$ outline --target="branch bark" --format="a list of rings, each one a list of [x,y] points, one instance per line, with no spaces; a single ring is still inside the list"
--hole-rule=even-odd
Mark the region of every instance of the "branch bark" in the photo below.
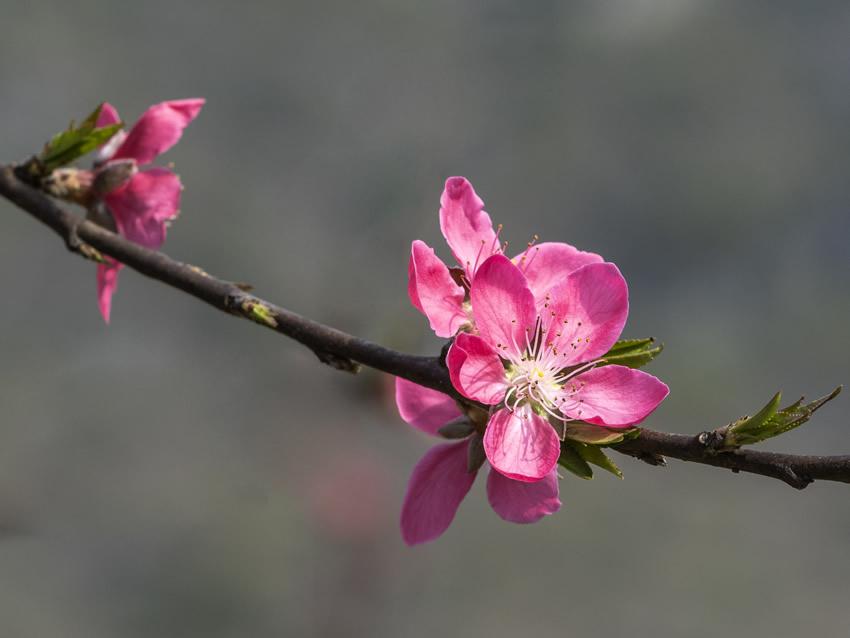
[[[304,317],[250,293],[238,284],[214,277],[197,267],[177,261],[164,254],[136,244],[61,207],[43,193],[20,180],[15,174],[13,166],[0,167],[0,195],[48,226],[63,239],[68,249],[89,259],[98,260],[101,253],[112,257],[142,274],[185,292],[224,312],[250,320],[296,340],[312,350],[321,361],[340,369],[355,372],[362,364],[448,394],[458,400],[464,400],[453,388],[447,371],[438,358],[404,354]],[[776,478],[800,490],[815,480],[824,480],[850,483],[850,456],[804,456],[757,451],[747,449],[719,452],[704,443],[705,437],[663,433],[640,427],[639,437],[611,446],[615,450],[656,465],[663,465],[667,457]]]
[[[824,456],[796,455],[761,451],[744,448],[728,451],[716,451],[705,443],[705,437],[700,434],[694,436],[659,432],[640,427],[640,435],[636,438],[614,446],[615,450],[653,463],[655,459],[666,457],[728,469],[734,472],[746,472],[778,479],[797,489],[803,489],[815,480],[824,480],[850,483],[850,455]]]

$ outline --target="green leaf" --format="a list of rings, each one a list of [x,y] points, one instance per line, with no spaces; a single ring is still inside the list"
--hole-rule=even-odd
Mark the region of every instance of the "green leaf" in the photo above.
[[[609,351],[609,354],[621,353],[622,352],[644,347],[653,344],[655,340],[652,336],[647,338],[625,339],[619,340],[613,345]]]
[[[819,398],[806,404],[803,404],[803,397],[793,404],[781,410],[771,418],[768,425],[777,435],[784,433],[801,425],[810,419],[813,413],[825,404],[835,398],[842,391],[842,386],[838,386],[829,394]]]
[[[742,445],[754,443],[767,438],[764,431],[765,425],[770,418],[776,414],[781,398],[781,392],[777,392],[767,404],[754,415],[742,417],[728,426],[724,440],[724,445],[736,447]]]
[[[598,445],[610,445],[624,441],[626,433],[631,429],[621,430],[613,430],[600,426],[578,422],[569,422],[565,425],[563,434],[565,438],[583,443]]]
[[[724,436],[724,447],[732,448],[755,443],[777,436],[798,427],[808,421],[815,411],[834,398],[840,393],[843,386],[839,386],[829,394],[805,404],[803,398],[780,410],[781,393],[777,393],[761,410],[751,417],[742,417],[728,426]]]
[[[592,479],[593,475],[592,469],[579,453],[572,443],[565,441],[561,445],[561,453],[558,462],[564,468],[583,479],[588,480]]]
[[[619,468],[603,451],[599,446],[593,445],[576,444],[575,449],[586,462],[597,466],[613,474],[622,480],[623,474]]]
[[[121,127],[120,123],[86,132],[82,132],[78,130],[64,132],[55,137],[45,150],[41,158],[44,163],[46,172],[49,173],[58,168],[66,165],[94,150],[109,140]]]
[[[639,368],[646,365],[662,352],[663,348],[663,344],[656,344],[655,338],[649,338],[621,340],[616,342],[612,348],[602,358],[603,362],[602,365],[611,364],[615,364],[622,365],[633,368]]]
[[[45,174],[48,174],[57,168],[68,164],[82,156],[94,150],[106,142],[121,128],[122,124],[118,123],[104,127],[97,128],[96,123],[103,105],[101,104],[90,114],[83,121],[78,127],[73,121],[66,130],[55,135],[45,147],[39,159],[43,162]]]

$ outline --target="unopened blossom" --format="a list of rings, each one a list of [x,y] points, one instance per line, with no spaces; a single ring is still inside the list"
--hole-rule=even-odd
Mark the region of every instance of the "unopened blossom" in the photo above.
[[[102,200],[111,215],[118,233],[132,241],[152,249],[158,249],[165,241],[167,224],[178,215],[182,185],[178,176],[167,167],[138,168],[149,163],[176,144],[188,124],[197,116],[205,101],[202,97],[162,102],[148,108],[129,132],[119,131],[99,151],[95,173],[102,175],[129,173],[129,178],[123,177],[111,191],[106,187]],[[99,309],[105,321],[109,322],[112,296],[117,288],[117,278],[123,264],[107,257],[107,263],[98,265],[97,278]],[[96,125],[102,127],[117,123],[120,119],[114,107],[106,102],[102,108]],[[109,170],[114,167],[122,170]]]
[[[437,539],[450,525],[460,504],[470,489],[477,475],[477,469],[468,467],[469,448],[473,439],[468,438],[460,441],[438,444],[431,448],[416,465],[409,480],[401,515],[401,530],[403,539],[409,546]],[[557,474],[554,469],[541,480],[533,483],[517,481],[491,469],[487,479],[487,497],[494,511],[504,520],[517,523],[532,523],[558,511],[561,505]],[[429,389],[397,377],[396,382],[396,400],[400,415],[410,425],[431,435],[438,435],[440,429],[464,416],[455,401],[445,394]]]
[[[447,364],[454,387],[467,398],[493,407],[484,436],[484,448],[490,464],[505,476],[521,481],[538,481],[550,475],[560,455],[560,439],[552,424],[576,420],[612,428],[624,428],[638,423],[654,410],[669,392],[666,385],[650,374],[620,365],[602,365],[602,357],[619,338],[628,314],[628,293],[626,283],[616,266],[610,263],[591,263],[574,270],[539,299],[520,268],[502,255],[493,255],[478,267],[469,292],[476,334],[459,332],[447,354]]]
[[[507,246],[499,238],[501,227],[495,230],[482,201],[468,180],[462,177],[451,177],[446,181],[439,212],[440,228],[459,266],[450,270],[428,245],[420,240],[413,241],[409,263],[408,293],[413,305],[428,318],[432,329],[440,337],[451,337],[473,321],[468,294],[471,283],[482,264],[491,256],[503,254]],[[534,241],[528,243],[525,250],[514,257],[513,261],[526,277],[529,286],[536,296],[542,299],[554,285],[575,269],[590,263],[599,263],[603,261],[598,254],[578,250],[567,243],[547,242],[538,244]]]

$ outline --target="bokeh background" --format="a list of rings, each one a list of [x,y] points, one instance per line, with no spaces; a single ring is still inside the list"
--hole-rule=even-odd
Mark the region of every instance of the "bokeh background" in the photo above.
[[[514,247],[536,234],[599,252],[618,264],[631,284],[632,312],[626,335],[660,337],[667,349],[651,370],[670,384],[673,393],[647,425],[692,434],[759,408],[777,389],[814,397],[850,380],[850,214],[850,6],[845,2],[637,0],[602,2],[136,2],[3,2],[0,26],[0,161],[23,160],[53,133],[106,98],[132,123],[149,103],[205,95],[209,104],[170,155],[185,183],[182,218],[172,227],[166,252],[224,277],[254,283],[260,294],[307,315],[402,350],[433,354],[439,345],[405,295],[408,243],[421,237],[449,258],[437,225],[438,196],[447,175],[468,175]],[[487,506],[480,480],[442,540],[411,551],[399,540],[397,518],[408,472],[432,442],[411,431],[394,413],[387,379],[372,372],[353,378],[320,365],[307,350],[125,270],[109,328],[98,318],[93,265],[69,255],[51,232],[0,200],[0,633],[4,638],[314,636],[593,636],[844,635],[850,625],[850,498],[844,485],[817,483],[800,494],[777,481],[676,462],[661,470],[618,456],[627,478],[563,479],[563,512],[528,528],[502,523]],[[806,427],[764,447],[802,453],[850,453],[847,396],[841,396]]]

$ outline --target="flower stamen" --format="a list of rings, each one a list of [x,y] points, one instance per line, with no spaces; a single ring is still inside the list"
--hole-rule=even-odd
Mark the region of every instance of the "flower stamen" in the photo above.
[[[524,349],[520,349],[516,341],[516,335],[512,332],[511,336],[513,349],[510,355],[506,350],[502,356],[507,358],[509,386],[504,399],[504,405],[512,412],[524,403],[554,419],[565,422],[572,418],[565,414],[567,408],[573,408],[581,403],[581,399],[574,398],[580,391],[583,383],[570,381],[577,376],[599,365],[603,360],[598,359],[578,365],[572,369],[565,368],[558,358],[568,355],[559,352],[555,340],[547,339],[542,316],[537,316],[533,328],[526,328]],[[561,320],[555,319],[554,324],[560,324]]]

